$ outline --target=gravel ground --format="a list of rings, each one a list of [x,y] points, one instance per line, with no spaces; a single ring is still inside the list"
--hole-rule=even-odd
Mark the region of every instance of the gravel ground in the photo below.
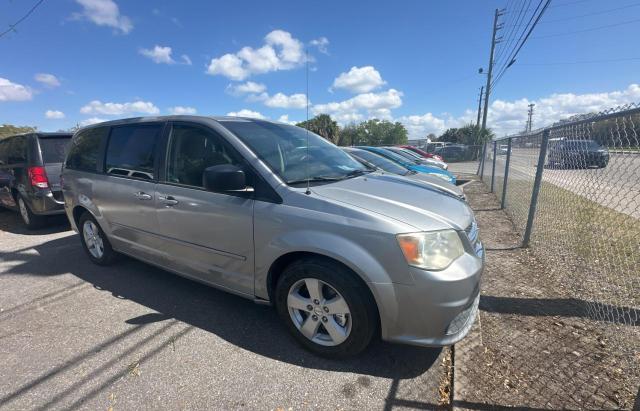
[[[298,347],[280,325],[274,310],[193,282],[130,259],[108,268],[92,265],[84,254],[77,237],[60,218],[53,227],[33,232],[23,230],[15,214],[4,210],[0,214],[0,392],[0,409],[88,409],[92,410],[161,409],[434,409],[446,392],[446,351],[393,345],[377,342],[363,355],[350,361],[338,362],[317,358]]]
[[[499,209],[497,200],[480,181],[465,186],[465,192],[477,216],[483,240],[487,249],[487,265],[483,279],[480,319],[476,324],[473,333],[455,347],[454,364],[454,406],[459,409],[500,409],[507,407],[530,409],[633,409],[640,406],[638,364],[640,360],[636,336],[638,324],[627,326],[590,320],[589,304],[575,296],[564,281],[578,274],[573,267],[565,266],[554,257],[556,250],[517,248],[520,239],[507,215]]]

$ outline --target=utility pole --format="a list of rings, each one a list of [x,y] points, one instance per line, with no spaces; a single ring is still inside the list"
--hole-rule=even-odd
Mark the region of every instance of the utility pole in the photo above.
[[[480,93],[478,102],[478,106],[477,119],[476,125],[479,129],[480,125],[481,107],[483,94],[484,86],[482,86],[480,90]]]
[[[498,25],[498,19],[504,12],[498,9],[495,10],[494,19],[492,37],[489,61],[485,91],[484,102],[484,107],[482,123],[482,130],[484,131],[486,128],[487,117],[489,104],[489,99],[491,92],[491,85],[494,59],[495,45],[501,41],[496,36],[497,32],[502,28],[502,24]]]
[[[530,132],[531,132],[532,128],[532,120],[533,112],[535,105],[536,104],[532,103],[528,105],[529,109],[528,112],[528,116],[527,131]]]

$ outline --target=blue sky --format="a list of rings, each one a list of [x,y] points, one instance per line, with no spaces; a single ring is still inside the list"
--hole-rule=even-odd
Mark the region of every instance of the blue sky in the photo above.
[[[487,65],[493,10],[505,7],[503,36],[507,38],[522,5],[536,6],[537,0],[347,2],[343,1],[247,1],[241,2],[85,0],[47,0],[13,32],[0,39],[0,123],[38,126],[42,130],[55,130],[106,119],[175,112],[210,114],[246,113],[286,121],[304,120],[305,48],[309,52],[311,114],[327,112],[343,123],[376,117],[402,121],[416,138],[475,120],[478,90],[485,80],[476,70]],[[614,105],[640,101],[640,51],[636,40],[640,37],[640,1],[554,0],[530,39],[494,91],[488,124],[500,134],[524,129],[528,102],[536,102],[536,127],[580,112],[601,110]],[[36,0],[0,2],[1,31],[24,15]]]

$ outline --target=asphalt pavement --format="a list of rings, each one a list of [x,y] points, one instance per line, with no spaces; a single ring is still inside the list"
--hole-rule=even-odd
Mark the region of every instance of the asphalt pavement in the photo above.
[[[444,350],[409,347],[377,342],[364,354],[348,361],[332,361],[316,357],[301,349],[289,336],[272,309],[191,281],[128,258],[111,267],[100,267],[92,264],[82,250],[79,239],[59,217],[51,228],[30,232],[23,229],[16,214],[0,209],[0,371],[0,409],[14,410],[37,409],[141,410],[150,409],[347,409],[388,410],[399,408],[431,409],[439,404],[438,388],[445,377]]]

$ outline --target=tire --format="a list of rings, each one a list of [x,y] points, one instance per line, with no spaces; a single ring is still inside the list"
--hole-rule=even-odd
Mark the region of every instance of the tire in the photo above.
[[[328,259],[320,258],[305,258],[292,263],[285,268],[278,280],[275,292],[275,303],[278,314],[294,338],[306,349],[317,355],[331,359],[353,357],[367,348],[378,328],[378,312],[374,301],[368,289],[356,278],[356,274],[340,264]],[[315,288],[314,295],[320,294],[322,301],[315,301],[309,289],[308,284]],[[307,337],[302,331],[306,325],[307,334],[314,338]],[[346,305],[346,314],[333,314],[343,312]],[[304,308],[299,309],[292,306]]]
[[[40,228],[44,225],[45,221],[45,217],[34,214],[31,210],[27,203],[21,195],[17,196],[18,211],[23,222],[26,227],[30,230],[34,230]]]
[[[108,239],[93,216],[88,212],[84,212],[80,217],[78,225],[81,242],[85,251],[92,262],[98,265],[105,266],[113,264],[117,259],[118,255],[113,249]]]

